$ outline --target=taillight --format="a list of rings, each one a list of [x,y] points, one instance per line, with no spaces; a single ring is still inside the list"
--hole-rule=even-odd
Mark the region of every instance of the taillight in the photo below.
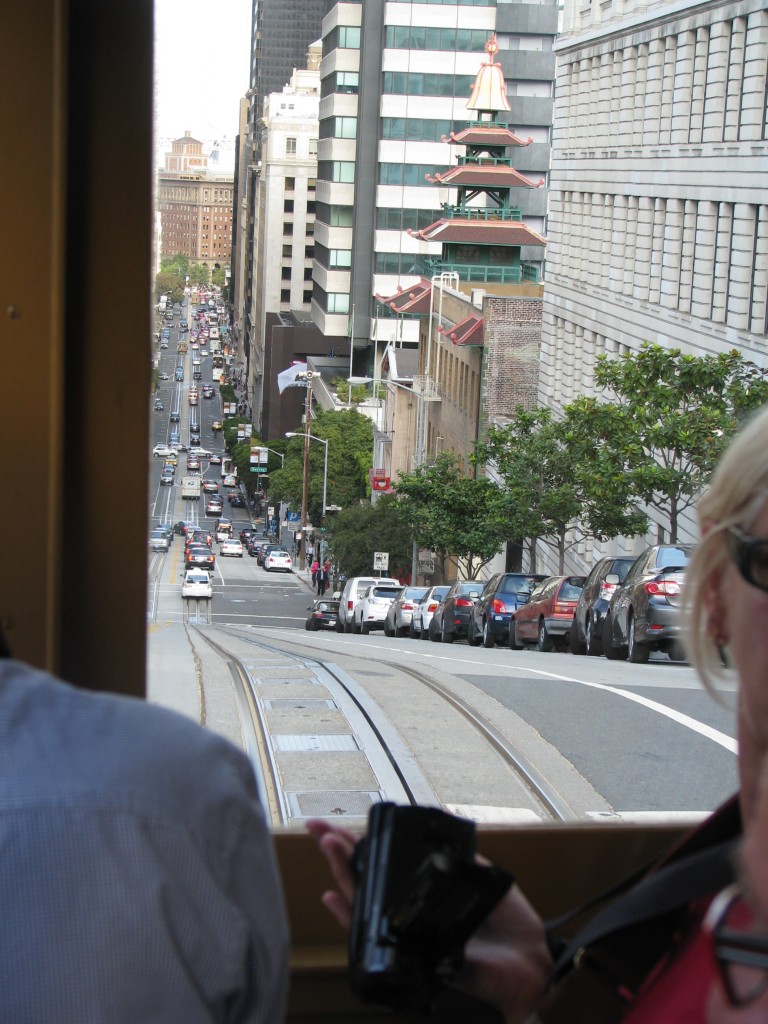
[[[353,602],[352,600],[348,600],[348,610],[351,611],[353,610]]]
[[[553,607],[553,614],[557,615],[558,614],[564,615],[571,614],[575,606],[575,603],[565,604],[555,603]]]
[[[649,595],[654,595],[668,597],[676,597],[680,595],[681,589],[680,585],[677,581],[671,580],[662,580],[660,581],[651,581],[644,584],[644,588]]]
[[[439,602],[433,601],[431,601],[427,607],[427,611],[431,612],[435,613],[434,612],[437,608],[439,604]]]
[[[507,611],[506,607],[504,603],[500,598],[497,597],[492,599],[491,605],[493,613],[506,613]]]
[[[404,611],[408,610],[413,611],[415,605],[411,602],[403,602],[400,608]]]
[[[465,598],[459,598],[454,601],[456,607],[471,607],[473,604],[472,600]]]

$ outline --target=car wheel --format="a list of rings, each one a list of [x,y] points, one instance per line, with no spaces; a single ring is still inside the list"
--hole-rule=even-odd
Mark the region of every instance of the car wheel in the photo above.
[[[353,629],[352,621],[348,620],[343,624],[343,631],[347,634],[352,633]]]
[[[369,623],[362,622],[360,628],[360,632],[364,635],[368,635],[370,631]]]
[[[474,629],[474,625],[473,620],[470,620],[467,630],[467,642],[470,647],[478,647],[481,642],[481,636],[477,635]]]
[[[442,643],[447,643],[449,644],[454,642],[454,634],[446,629],[445,621],[441,625],[441,634],[440,638]]]
[[[337,620],[335,629],[337,633],[344,633],[345,629],[344,624]]]
[[[412,622],[408,629],[408,636],[412,639],[419,639],[419,631],[417,631]]]
[[[429,640],[429,628],[426,629],[425,630],[422,623],[422,627],[419,633],[419,639],[424,641]]]
[[[388,637],[392,637],[396,634],[394,632],[385,621],[384,628],[383,626],[384,635]]]
[[[671,660],[684,662],[688,660],[688,656],[684,645],[679,641],[674,641],[671,645],[668,651],[668,656]]]
[[[438,643],[442,642],[442,636],[440,630],[434,625],[434,618],[430,625],[429,636],[430,641]]]
[[[360,635],[361,628],[356,619],[353,619],[352,624],[352,633],[356,635]]]
[[[307,631],[311,631],[313,627],[312,628],[312,624],[310,620],[305,621],[305,630]]]
[[[554,648],[554,640],[547,631],[545,623],[542,618],[539,623],[538,638],[536,648],[541,652],[551,652]]]
[[[601,656],[603,652],[603,642],[601,634],[597,628],[592,615],[590,614],[587,619],[585,629],[585,644],[587,656]]]
[[[606,614],[603,625],[602,641],[604,656],[609,660],[626,660],[626,648],[620,647],[615,647],[613,643],[612,627],[612,623],[610,614]]]
[[[517,638],[516,625],[516,619],[511,619],[509,628],[510,648],[513,650],[523,650],[525,645]]]
[[[483,626],[482,643],[485,648],[489,649],[494,647],[495,643],[495,639],[491,630],[488,620],[485,620]]]
[[[650,653],[650,646],[638,643],[636,635],[635,622],[633,614],[628,621],[627,654],[628,660],[634,664],[644,664],[648,662]]]
[[[577,620],[574,615],[568,637],[568,649],[571,654],[578,656],[586,654],[586,647],[585,643],[579,640]]]

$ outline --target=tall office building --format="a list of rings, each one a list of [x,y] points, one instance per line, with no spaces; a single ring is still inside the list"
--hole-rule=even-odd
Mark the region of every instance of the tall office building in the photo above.
[[[554,72],[553,42],[557,27],[557,3],[484,2],[409,3],[368,0],[336,3],[323,21],[323,33],[313,318],[325,335],[342,335],[351,329],[356,350],[374,349],[376,341],[392,341],[393,324],[377,324],[374,295],[389,295],[418,279],[442,253],[441,241],[424,239],[418,232],[439,220],[453,190],[428,179],[437,171],[459,162],[465,146],[450,140],[470,119],[466,106],[490,37],[497,34],[499,62],[505,78],[510,109],[502,114],[506,128],[532,143],[514,152],[513,166],[531,179],[548,178]],[[546,235],[546,189],[527,190],[520,202],[523,221],[537,234]],[[417,343],[418,321],[398,320],[399,342]]]

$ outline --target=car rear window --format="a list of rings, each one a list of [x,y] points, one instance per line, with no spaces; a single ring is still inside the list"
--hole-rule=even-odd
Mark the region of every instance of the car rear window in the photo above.
[[[499,590],[500,593],[512,593],[516,594],[530,592],[543,578],[529,577],[523,577],[511,578],[502,580]]]
[[[559,600],[578,600],[581,594],[583,588],[581,586],[575,585],[566,581],[563,585],[558,596]]]
[[[380,597],[388,597],[395,598],[400,592],[400,588],[384,587],[373,587],[373,596]]]
[[[369,579],[362,579],[357,582],[355,594],[359,597],[365,590],[372,585],[375,584],[375,580]]]
[[[686,566],[693,550],[680,547],[674,548],[663,548],[658,551],[656,561],[658,567],[681,566]]]

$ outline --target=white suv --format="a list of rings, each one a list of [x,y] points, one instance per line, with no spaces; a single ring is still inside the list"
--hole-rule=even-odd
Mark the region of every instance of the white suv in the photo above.
[[[353,625],[354,611],[365,590],[373,585],[382,586],[402,587],[397,580],[390,578],[362,577],[353,577],[346,580],[341,593],[338,616],[339,630],[348,633],[352,633]]]
[[[383,585],[378,582],[365,589],[360,600],[354,610],[352,628],[354,633],[368,634],[371,629],[383,628],[385,618],[391,605],[402,592],[403,588],[401,584],[391,585],[385,581]]]

